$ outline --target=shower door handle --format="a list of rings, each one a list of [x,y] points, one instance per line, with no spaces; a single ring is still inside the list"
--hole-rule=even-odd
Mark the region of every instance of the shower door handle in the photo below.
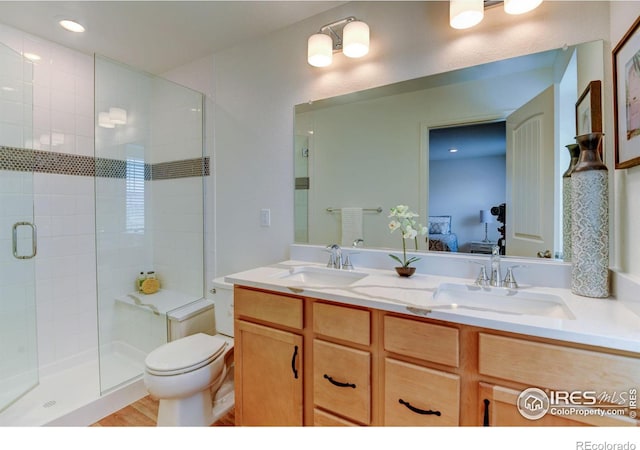
[[[12,232],[12,237],[13,256],[18,259],[30,259],[36,256],[37,250],[37,232],[35,224],[28,222],[18,222],[13,225]],[[31,254],[27,255],[18,255],[18,228],[21,226],[27,226],[31,228],[32,242]]]

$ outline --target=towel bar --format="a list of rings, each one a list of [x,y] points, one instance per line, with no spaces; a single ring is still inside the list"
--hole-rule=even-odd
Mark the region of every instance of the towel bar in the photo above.
[[[363,208],[363,212],[372,212],[381,213],[383,209],[381,208],[383,207],[379,207],[375,208]],[[331,213],[336,212],[340,212],[341,210],[341,208],[337,208],[329,207],[325,209],[327,210],[326,211]]]

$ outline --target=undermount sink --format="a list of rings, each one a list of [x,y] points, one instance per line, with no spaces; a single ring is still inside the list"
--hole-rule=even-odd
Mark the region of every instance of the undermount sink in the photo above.
[[[472,285],[452,283],[442,283],[434,293],[433,298],[435,305],[432,309],[445,309],[449,310],[462,309],[491,312],[513,315],[529,315],[560,319],[576,319],[561,297],[551,294],[514,289],[495,287],[483,287]]]
[[[286,281],[293,286],[335,287],[343,287],[348,286],[368,276],[367,273],[338,269],[328,268],[313,266],[299,266],[291,268],[285,272],[275,275],[276,278]]]

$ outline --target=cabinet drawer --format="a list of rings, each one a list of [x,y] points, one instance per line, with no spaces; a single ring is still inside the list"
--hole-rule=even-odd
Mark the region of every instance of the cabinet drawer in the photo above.
[[[371,358],[370,353],[315,339],[313,345],[313,354],[314,404],[336,414],[359,422],[366,425],[370,423],[371,397]]]
[[[595,351],[571,348],[550,344],[534,342],[519,339],[480,333],[479,338],[479,373],[522,383],[528,386],[534,386],[565,390],[584,390],[609,393],[626,391],[637,385],[640,368],[640,358],[635,358],[608,354]]]
[[[384,350],[454,367],[459,367],[459,329],[391,316],[384,316]]]
[[[336,416],[320,409],[314,407],[314,426],[327,426],[331,427],[342,426],[358,426],[358,425],[345,419]]]
[[[234,290],[234,307],[235,317],[239,319],[255,319],[293,328],[299,329],[303,329],[303,300],[299,298],[285,296],[267,292],[250,290],[237,287]]]
[[[370,311],[317,302],[313,304],[313,329],[315,333],[364,345],[370,345]]]
[[[460,377],[455,375],[388,358],[385,358],[385,425],[390,426],[459,426],[460,384]]]

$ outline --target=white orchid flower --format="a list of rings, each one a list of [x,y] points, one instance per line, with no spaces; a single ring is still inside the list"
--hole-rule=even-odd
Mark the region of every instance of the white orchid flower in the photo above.
[[[401,227],[401,224],[397,221],[394,220],[389,223],[389,228],[391,232],[392,232]]]
[[[404,231],[403,236],[406,239],[412,239],[416,237],[417,235],[417,231],[414,229],[410,227],[409,227]]]

